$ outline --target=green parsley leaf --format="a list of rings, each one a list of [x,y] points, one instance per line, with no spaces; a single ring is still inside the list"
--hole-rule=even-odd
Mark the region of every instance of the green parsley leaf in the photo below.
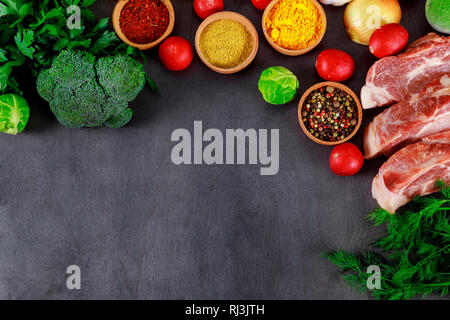
[[[11,12],[8,14],[13,14],[18,15],[19,13],[19,8],[22,6],[23,0],[1,0],[0,3],[2,2],[4,7],[7,7],[9,12]]]
[[[111,45],[113,45],[118,42],[118,39],[115,33],[115,32],[107,30],[101,36],[94,44],[91,50],[93,52],[92,53],[96,54],[102,52],[108,47]]]
[[[35,51],[35,49],[31,46],[33,42],[34,36],[34,32],[31,30],[23,30],[18,32],[14,38],[15,41],[18,48],[23,55],[32,59]]]
[[[88,7],[92,6],[95,2],[97,0],[83,0],[82,6],[84,7]]]
[[[34,13],[33,4],[31,3],[26,3],[21,6],[18,12],[20,18],[22,18],[22,19],[29,15],[31,15]]]
[[[7,55],[7,51],[3,49],[0,49],[0,63],[2,63],[8,61],[8,59],[6,55]]]
[[[0,2],[0,17],[6,16],[8,15],[12,15],[16,14],[16,11],[10,7]]]
[[[8,80],[12,71],[12,68],[10,64],[7,63],[1,66],[0,67],[0,92],[1,92],[6,89],[8,82]]]
[[[59,37],[60,35],[61,28],[57,25],[49,24],[45,24],[38,33],[38,34],[42,34],[47,32],[51,35],[55,37]]]

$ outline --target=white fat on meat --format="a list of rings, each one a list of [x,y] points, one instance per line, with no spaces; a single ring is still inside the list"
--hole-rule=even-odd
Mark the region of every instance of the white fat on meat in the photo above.
[[[361,102],[364,109],[368,109],[386,105],[401,101],[405,99],[409,96],[418,92],[424,87],[433,81],[450,72],[450,37],[446,37],[431,33],[415,41],[409,49],[397,56],[391,56],[380,59],[369,69],[366,79],[366,83],[361,90]]]
[[[445,131],[450,130],[450,76],[444,75],[423,89],[418,93],[412,95],[407,99],[392,106],[376,116],[372,122],[366,128],[364,134],[364,151],[366,159],[371,159],[383,154],[388,156],[402,147],[402,146],[419,141],[425,137],[434,134]]]
[[[446,183],[450,183],[450,131],[446,131],[438,134],[427,137],[417,143],[409,145],[397,152],[382,165],[372,184],[372,192],[373,196],[378,202],[381,207],[391,213],[395,213],[396,210],[407,203],[416,196],[423,196],[438,191],[435,183],[439,178]]]

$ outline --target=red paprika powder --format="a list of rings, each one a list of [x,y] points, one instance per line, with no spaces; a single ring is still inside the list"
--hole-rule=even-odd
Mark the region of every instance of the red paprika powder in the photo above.
[[[169,24],[169,12],[165,4],[158,0],[131,0],[126,3],[121,12],[120,19],[120,27],[125,36],[134,43],[143,44],[151,43],[161,37],[167,29]]]

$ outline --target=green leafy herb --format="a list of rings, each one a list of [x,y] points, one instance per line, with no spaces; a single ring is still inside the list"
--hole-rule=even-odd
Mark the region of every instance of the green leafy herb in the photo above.
[[[10,75],[12,71],[12,67],[8,64],[3,64],[5,65],[0,66],[0,92],[6,89],[8,85],[8,80]]]
[[[343,279],[352,286],[362,292],[367,290],[366,282],[370,274],[366,273],[367,267],[371,265],[378,265],[381,270],[381,288],[369,291],[376,299],[409,299],[419,295],[426,296],[432,293],[437,293],[444,296],[449,294],[450,286],[450,187],[439,180],[437,184],[441,189],[441,197],[428,196],[415,198],[402,212],[392,215],[383,209],[379,209],[370,214],[369,218],[377,226],[387,224],[387,235],[373,243],[374,247],[390,253],[387,258],[380,254],[371,252],[358,256],[343,250],[334,251],[323,255],[339,267],[344,274]]]
[[[50,67],[54,58],[64,49],[76,49],[85,50],[97,56],[103,56],[119,54],[126,54],[133,58],[141,58],[145,60],[145,55],[138,50],[131,49],[118,38],[109,25],[109,21],[106,17],[96,22],[95,16],[90,9],[96,0],[45,0],[41,1],[21,0],[0,0],[0,93],[20,93],[20,87],[15,78],[19,68],[23,66],[29,67],[33,76],[37,77],[40,71]],[[71,14],[67,12],[67,8],[75,4],[81,8],[82,29],[68,30],[67,21]]]
[[[16,43],[17,47],[23,55],[31,59],[33,59],[33,55],[36,49],[31,46],[33,42],[34,36],[34,32],[30,30],[23,30],[18,32],[14,38]]]

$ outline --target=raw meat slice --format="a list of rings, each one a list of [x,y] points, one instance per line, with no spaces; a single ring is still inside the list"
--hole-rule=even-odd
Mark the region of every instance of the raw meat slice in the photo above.
[[[366,78],[366,82],[361,91],[361,101],[364,109],[368,109],[393,103],[404,100],[410,94],[418,93],[424,86],[446,74],[450,73],[450,37],[445,37],[432,33],[415,41],[407,51],[396,56],[385,57],[376,62],[369,70]]]
[[[441,35],[440,37],[437,33],[431,32],[426,35],[422,37],[417,39],[408,45],[408,48],[411,48],[418,47],[426,43],[427,42],[435,42],[439,43],[441,40]]]
[[[364,150],[366,159],[371,159],[382,154],[389,155],[408,144],[416,142],[427,136],[444,131],[450,130],[450,75],[445,75],[438,79],[421,90],[420,93],[414,94],[406,100],[398,103],[387,109],[375,117],[373,121],[366,128],[364,134]]]
[[[391,213],[393,213],[400,207],[404,205],[414,197],[420,195],[426,195],[438,191],[435,183],[439,178],[446,183],[450,183],[450,130],[442,133],[436,134],[425,138],[420,142],[406,146],[396,153],[383,164],[373,182],[372,189],[373,196],[378,202],[380,206]]]

